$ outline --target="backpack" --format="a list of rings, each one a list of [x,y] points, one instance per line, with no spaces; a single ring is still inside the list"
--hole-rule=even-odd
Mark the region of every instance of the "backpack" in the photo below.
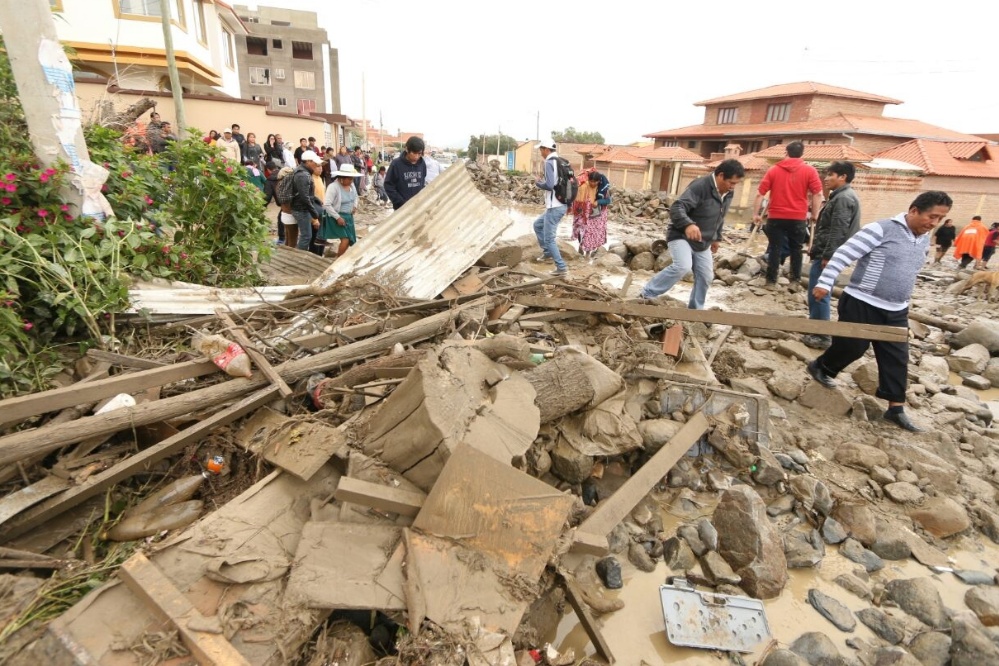
[[[578,188],[578,183],[571,165],[566,159],[557,156],[556,161],[556,166],[557,180],[553,190],[553,194],[558,202],[568,206],[572,204],[577,196]]]
[[[293,174],[289,174],[278,181],[275,190],[275,199],[279,205],[283,205],[290,204],[293,198],[294,193],[293,184]]]

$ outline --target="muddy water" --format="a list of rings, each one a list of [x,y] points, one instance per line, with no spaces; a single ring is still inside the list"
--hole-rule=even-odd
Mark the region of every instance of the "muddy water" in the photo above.
[[[990,402],[999,401],[999,387],[995,387],[985,390],[977,390],[973,389],[981,401],[986,402]],[[962,385],[962,379],[958,374],[951,372],[949,376],[949,383],[952,385],[958,386]]]
[[[619,556],[624,574],[624,589],[610,594],[626,602],[624,609],[599,618],[601,631],[618,663],[638,666],[644,662],[652,666],[669,663],[693,666],[714,662],[718,653],[700,649],[673,646],[667,639],[658,589],[671,572],[661,560],[655,572],[647,573],[636,570],[624,556]],[[854,633],[841,632],[807,603],[807,592],[814,588],[834,597],[854,612],[871,605],[832,582],[839,574],[857,571],[859,566],[840,555],[836,547],[827,547],[827,554],[817,568],[791,570],[789,582],[780,597],[763,602],[772,637],[781,647],[786,647],[804,632],[817,631],[829,636],[845,656],[853,651],[844,643],[849,638],[858,637],[870,642],[876,641],[873,633],[858,620]],[[964,595],[969,588],[950,573],[936,574],[912,559],[887,563],[885,569],[872,575],[869,583],[884,582],[898,578],[929,577],[941,595],[946,607],[957,610],[965,610]],[[994,574],[999,566],[999,546],[964,537],[948,552],[952,566]],[[574,614],[564,616],[551,642],[560,650],[573,648],[577,657],[594,655],[595,651]],[[663,516],[666,533],[673,533],[677,525],[692,519],[686,515],[683,521],[665,512]],[[769,644],[764,642],[745,658],[747,663],[758,663]],[[894,615],[902,611],[885,609]],[[710,508],[700,514],[710,516]],[[567,562],[571,569],[577,563]]]

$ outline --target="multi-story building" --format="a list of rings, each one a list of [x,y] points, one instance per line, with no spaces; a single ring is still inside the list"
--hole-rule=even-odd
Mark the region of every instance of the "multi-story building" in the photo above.
[[[161,14],[161,0],[50,0],[51,9],[60,17],[55,23],[59,40],[72,49],[71,58],[79,70],[105,79],[111,85],[127,89],[158,91],[170,90]],[[220,0],[169,0],[173,46],[182,87],[185,92],[240,97],[240,80],[237,74],[236,37],[247,32],[231,7]]]
[[[238,77],[244,97],[266,102],[271,110],[307,115],[313,112],[332,114],[341,114],[339,83],[338,50],[331,47],[326,31],[319,27],[316,12],[275,8],[262,6],[252,11],[246,6],[235,5],[235,11],[249,32],[236,38],[239,67]]]

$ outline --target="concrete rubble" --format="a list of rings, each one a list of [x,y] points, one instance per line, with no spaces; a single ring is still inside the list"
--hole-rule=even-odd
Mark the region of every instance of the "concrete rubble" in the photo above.
[[[569,249],[570,277],[556,280],[534,270],[532,243],[494,244],[470,270],[451,270],[445,298],[409,298],[381,280],[348,274],[283,311],[268,306],[151,328],[164,343],[87,357],[60,389],[1,402],[0,555],[1,662],[10,663],[292,663],[489,665],[643,663],[705,655],[667,644],[657,590],[668,578],[682,577],[702,591],[764,599],[775,642],[758,645],[751,659],[759,664],[999,664],[999,449],[996,320],[973,294],[944,294],[963,277],[948,269],[926,268],[911,309],[909,413],[928,430],[911,436],[882,421],[872,357],[841,373],[835,391],[809,381],[803,365],[819,353],[801,344],[795,331],[807,311],[800,291],[762,289],[759,262],[738,234],[715,258],[717,309],[690,312],[667,298],[640,304],[626,299],[668,258],[658,221],[647,232],[612,242],[604,259],[585,265]],[[193,497],[205,507],[196,523],[129,541],[111,541],[110,530],[127,509],[169,481],[204,473]],[[231,379],[183,346],[189,327],[224,336],[237,327],[274,372]],[[495,203],[534,199],[525,177],[469,166],[469,176]],[[108,572],[43,621],[27,621],[58,582],[105,566]],[[627,211],[659,220],[665,202],[622,195]],[[96,415],[95,409],[121,392],[137,396],[136,405]],[[443,186],[428,194],[427,209],[449,195]],[[600,279],[627,275],[624,289]],[[284,397],[274,375],[293,389]]]

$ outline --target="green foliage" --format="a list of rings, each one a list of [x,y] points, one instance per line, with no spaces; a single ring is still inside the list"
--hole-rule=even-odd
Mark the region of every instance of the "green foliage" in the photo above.
[[[512,137],[505,135],[494,134],[492,135],[474,135],[470,136],[469,142],[466,153],[468,158],[474,160],[482,152],[484,144],[484,154],[488,156],[497,154],[497,143],[498,141],[499,154],[504,157],[509,150],[515,150],[519,142]]]
[[[165,200],[168,192],[168,183],[160,166],[162,161],[160,156],[139,152],[121,141],[121,132],[94,125],[85,128],[85,138],[92,161],[102,165],[110,172],[103,190],[117,217],[124,219],[139,219],[150,216],[157,205]]]
[[[605,144],[605,142],[601,133],[576,130],[575,128],[570,126],[559,132],[553,132],[552,137],[556,143]]]

